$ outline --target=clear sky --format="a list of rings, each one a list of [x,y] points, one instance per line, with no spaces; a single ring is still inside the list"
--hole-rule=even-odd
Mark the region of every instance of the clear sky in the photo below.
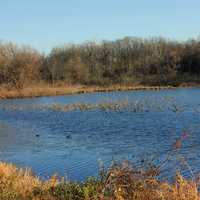
[[[98,40],[105,39],[112,40],[128,36],[148,37],[151,36],[161,36],[173,39],[184,40],[190,38],[200,36],[200,0],[0,0],[0,40],[14,42],[18,44],[29,44],[41,51],[49,52],[52,47],[65,43],[78,43],[90,40]]]

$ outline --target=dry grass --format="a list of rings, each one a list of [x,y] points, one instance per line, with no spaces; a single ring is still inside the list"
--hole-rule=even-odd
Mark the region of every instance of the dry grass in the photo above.
[[[54,186],[58,183],[57,180],[53,181],[55,177],[53,177],[48,181],[43,181],[45,182],[40,181],[38,177],[33,176],[33,175],[30,170],[26,169],[19,169],[14,166],[14,165],[1,162],[0,163],[0,199],[3,200],[8,200],[13,199],[11,200],[26,199],[35,199],[33,200],[42,199],[49,199],[50,195],[46,192],[50,187]],[[36,191],[38,191],[41,198],[38,198],[37,195],[34,195]]]
[[[38,85],[26,87],[23,89],[19,90],[13,89],[15,88],[10,88],[3,86],[0,87],[0,97],[1,99],[10,98],[19,98],[32,97],[49,96],[53,96],[69,94],[85,93],[98,92],[105,92],[118,91],[139,90],[156,90],[173,88],[175,87],[169,86],[149,86],[133,85],[129,86],[125,85],[116,85],[104,87],[94,86],[68,85],[66,85],[62,84],[53,86],[45,84],[38,84]]]
[[[145,171],[134,169],[125,163],[121,165],[116,167],[110,171],[106,182],[107,184],[106,188],[113,192],[114,196],[114,199],[121,200],[200,200],[200,195],[198,191],[198,183],[193,181],[184,179],[178,172],[174,179],[174,183],[170,184],[167,182],[161,182],[156,178],[157,174],[156,175],[157,170],[152,168]]]
[[[152,168],[147,170],[140,170],[132,168],[127,162],[111,167],[105,174],[104,179],[91,179],[83,183],[73,183],[67,182],[63,179],[59,181],[55,176],[45,182],[36,177],[28,170],[17,169],[15,166],[6,163],[0,162],[0,199],[3,200],[72,200],[120,200],[200,200],[200,195],[198,191],[198,183],[193,181],[184,179],[178,172],[172,185],[166,182],[161,182],[156,178],[157,174],[156,170]]]

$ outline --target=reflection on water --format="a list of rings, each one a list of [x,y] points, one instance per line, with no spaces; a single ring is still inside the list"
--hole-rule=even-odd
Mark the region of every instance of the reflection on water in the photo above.
[[[194,169],[194,171],[198,171],[200,167],[199,150],[200,137],[199,133],[200,127],[200,119],[199,112],[194,109],[199,107],[200,100],[200,93],[199,89],[192,89],[186,89],[151,91],[118,92],[104,93],[99,93],[65,96],[36,98],[30,99],[4,100],[0,100],[0,159],[6,161],[12,162],[20,166],[32,167],[34,172],[42,177],[46,177],[57,172],[71,179],[82,180],[87,176],[96,175],[98,171],[98,161],[103,160],[106,166],[113,160],[122,160],[127,159],[137,163],[141,158],[153,155],[163,159],[166,153],[177,137],[185,130],[191,133],[180,153],[186,157],[189,163]],[[168,111],[162,112],[152,110],[149,112],[116,112],[114,111],[106,112],[96,109],[83,112],[79,110],[67,112],[63,112],[50,110],[6,110],[1,108],[8,106],[45,106],[55,104],[89,103],[96,104],[106,100],[117,101],[127,99],[131,101],[149,99],[153,101],[164,97],[171,97],[175,99],[176,103],[190,109],[185,110],[181,112],[172,112]],[[168,177],[171,171],[176,169],[174,163],[165,167],[164,175]],[[183,166],[184,172],[187,173],[187,169]]]

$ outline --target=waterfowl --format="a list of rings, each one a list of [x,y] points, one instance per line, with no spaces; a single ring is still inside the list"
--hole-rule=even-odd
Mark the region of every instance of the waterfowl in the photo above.
[[[71,135],[67,135],[66,137],[67,139],[71,139]]]

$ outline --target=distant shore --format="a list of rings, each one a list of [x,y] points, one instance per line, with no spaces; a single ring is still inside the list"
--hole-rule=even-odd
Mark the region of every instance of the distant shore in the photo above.
[[[156,90],[167,89],[184,88],[193,87],[197,87],[200,85],[192,84],[183,84],[179,86],[154,86],[134,85],[128,85],[130,86],[124,85],[117,85],[102,87],[104,86],[88,86],[76,85],[72,86],[66,85],[59,86],[43,85],[32,86],[26,87],[20,90],[19,90],[12,88],[0,87],[0,99],[4,99],[23,98],[31,98],[36,97],[55,96],[63,95],[80,94],[84,93],[103,92],[121,91],[125,91],[148,90]]]

